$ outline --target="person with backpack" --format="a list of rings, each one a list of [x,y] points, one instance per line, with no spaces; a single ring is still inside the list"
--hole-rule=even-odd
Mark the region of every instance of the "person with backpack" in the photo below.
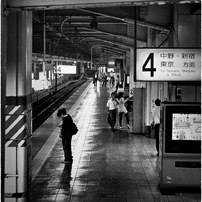
[[[65,156],[63,163],[67,164],[71,164],[73,163],[73,159],[71,145],[72,136],[78,132],[78,130],[76,126],[73,121],[72,117],[68,114],[67,113],[65,108],[62,108],[58,110],[57,115],[58,117],[62,118],[62,124],[58,127],[62,128],[60,129],[60,133],[59,137],[62,139],[62,143],[64,154],[64,158]]]

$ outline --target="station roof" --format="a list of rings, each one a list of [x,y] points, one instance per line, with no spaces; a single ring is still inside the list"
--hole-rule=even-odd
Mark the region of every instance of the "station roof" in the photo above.
[[[160,46],[167,42],[170,32],[173,32],[173,10],[175,5],[179,5],[184,7],[184,12],[192,12],[193,15],[199,15],[201,10],[200,1],[196,0],[185,1],[179,0],[163,0],[165,1],[158,0],[154,1],[142,0],[137,1],[127,0],[90,0],[86,1],[78,0],[59,0],[55,1],[51,0],[47,1],[43,0],[7,0],[6,6],[8,10],[33,10],[33,53],[42,54],[44,53],[44,25],[46,32],[45,36],[46,40],[46,54],[50,55],[59,56],[86,61],[90,61],[92,50],[94,62],[104,63],[110,58],[124,58],[130,49],[136,47],[143,47],[147,46],[148,28],[160,35],[162,35],[162,44],[158,44]]]

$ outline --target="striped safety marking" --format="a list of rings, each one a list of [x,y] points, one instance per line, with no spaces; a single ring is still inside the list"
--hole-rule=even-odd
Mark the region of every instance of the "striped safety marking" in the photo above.
[[[6,143],[6,147],[13,147],[20,146],[18,147],[23,147],[27,146],[25,144],[26,141],[24,139],[26,136],[26,124],[27,126],[26,119],[26,115],[25,110],[26,110],[25,106],[22,105],[18,106],[10,106],[6,105],[6,117],[5,119],[6,123],[5,122],[6,128],[5,134]]]

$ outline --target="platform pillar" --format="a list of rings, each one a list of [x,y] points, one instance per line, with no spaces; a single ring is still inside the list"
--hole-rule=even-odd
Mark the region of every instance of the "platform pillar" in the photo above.
[[[5,177],[4,179],[5,173],[5,116],[6,90],[6,45],[6,39],[5,41],[6,35],[6,28],[5,30],[6,24],[6,16],[4,12],[5,1],[1,1],[0,4],[0,25],[1,23],[0,30],[0,35],[1,33],[0,42],[1,46],[0,47],[0,53],[1,57],[0,59],[1,63],[0,68],[0,114],[1,112],[0,121],[0,137],[1,147],[0,145],[1,150],[0,154],[1,158],[1,182],[1,196],[0,201],[2,202],[6,201],[4,199],[5,181]]]
[[[144,109],[143,111],[144,103],[144,92],[143,88],[133,88],[133,133],[138,134],[142,134],[143,132],[143,121],[144,123],[143,117],[143,113]]]
[[[12,11],[8,13],[7,22],[7,51],[6,74],[6,107],[5,111],[6,115],[5,120],[5,195],[6,201],[31,201],[31,145],[32,123],[31,90],[32,57],[32,11],[22,11],[16,12]]]

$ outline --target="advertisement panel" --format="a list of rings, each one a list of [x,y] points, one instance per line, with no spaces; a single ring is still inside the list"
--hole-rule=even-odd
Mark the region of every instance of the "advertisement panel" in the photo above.
[[[136,68],[136,80],[145,81],[201,81],[201,49],[153,49],[147,48],[149,49],[137,49]]]

